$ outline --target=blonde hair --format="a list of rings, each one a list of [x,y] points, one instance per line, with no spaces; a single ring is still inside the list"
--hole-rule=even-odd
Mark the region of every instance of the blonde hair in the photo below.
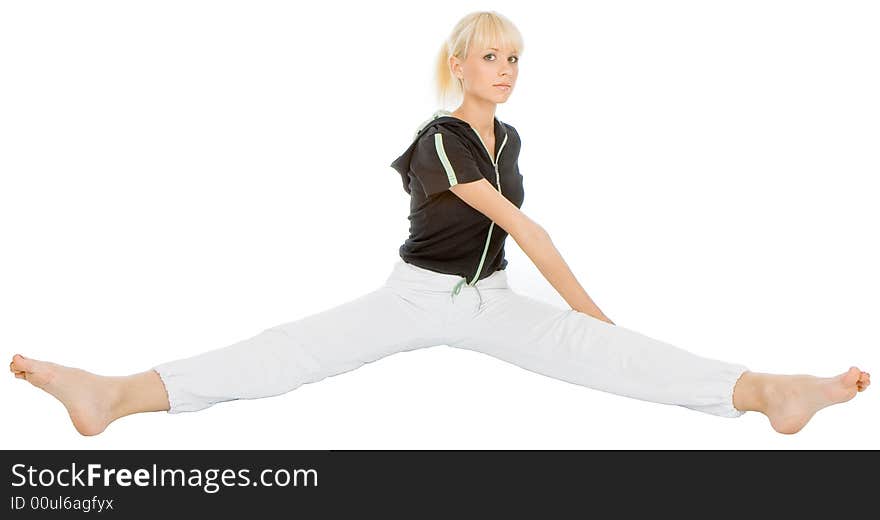
[[[469,50],[473,48],[482,49],[490,46],[505,47],[512,47],[518,56],[523,50],[523,39],[515,25],[502,15],[494,11],[477,11],[464,16],[454,27],[450,35],[442,45],[436,60],[436,85],[439,103],[444,106],[451,93],[457,99],[463,98],[463,88],[460,80],[452,75],[449,63],[449,58],[454,55],[463,61],[467,59]]]

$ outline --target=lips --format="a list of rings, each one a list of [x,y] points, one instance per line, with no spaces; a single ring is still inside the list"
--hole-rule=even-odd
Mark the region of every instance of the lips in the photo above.
[[[504,86],[509,88],[512,85],[508,84],[496,84],[492,86]]]

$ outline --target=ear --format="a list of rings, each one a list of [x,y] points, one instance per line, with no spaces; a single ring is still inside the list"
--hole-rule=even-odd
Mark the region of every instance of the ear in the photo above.
[[[449,65],[451,73],[454,78],[460,78],[461,72],[462,74],[461,67],[461,63],[460,59],[455,56],[450,56],[449,61]]]

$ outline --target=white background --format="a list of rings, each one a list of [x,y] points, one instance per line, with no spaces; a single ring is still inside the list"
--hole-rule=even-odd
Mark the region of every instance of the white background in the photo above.
[[[544,226],[588,293],[614,322],[705,356],[745,363],[755,371],[833,376],[853,365],[880,375],[877,181],[880,170],[880,14],[875,2],[716,1],[506,2],[8,2],[0,7],[0,248],[0,350],[6,360],[17,352],[106,375],[124,375],[236,342],[272,326],[330,308],[379,287],[387,277],[408,231],[408,197],[390,163],[405,149],[417,125],[437,109],[432,80],[435,53],[459,17],[477,9],[496,9],[516,23],[526,39],[517,87],[496,115],[517,128],[524,142],[519,164],[525,180],[524,212]],[[193,414],[146,413],[122,418],[97,437],[78,436],[59,401],[10,374],[2,380],[2,448],[564,449],[623,448],[879,448],[878,387],[845,404],[823,410],[796,436],[777,435],[757,411],[734,420],[621,397],[542,376],[478,353],[441,346],[395,355],[273,398],[227,402]],[[507,240],[508,274],[513,290],[568,307],[512,239]]]

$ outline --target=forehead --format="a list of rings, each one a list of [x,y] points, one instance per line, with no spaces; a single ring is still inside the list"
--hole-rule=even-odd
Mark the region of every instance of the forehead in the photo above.
[[[486,42],[475,42],[474,49],[481,54],[485,52],[492,52],[509,55],[517,54],[517,50],[513,46],[507,45],[496,40],[490,40]]]

